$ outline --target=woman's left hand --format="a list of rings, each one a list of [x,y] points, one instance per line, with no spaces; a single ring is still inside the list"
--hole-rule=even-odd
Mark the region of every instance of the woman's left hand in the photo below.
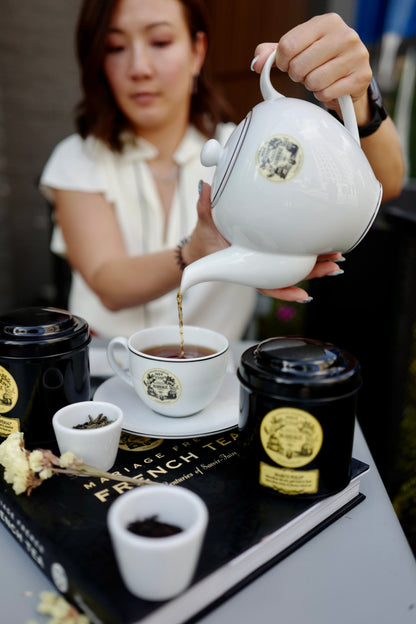
[[[336,262],[343,259],[342,253],[334,253],[321,256],[319,256],[315,265],[311,272],[305,279],[305,280],[332,275],[338,275],[343,273]],[[297,286],[291,286],[281,289],[259,289],[260,292],[271,297],[287,301],[294,301],[300,303],[308,303],[312,299],[304,289]]]

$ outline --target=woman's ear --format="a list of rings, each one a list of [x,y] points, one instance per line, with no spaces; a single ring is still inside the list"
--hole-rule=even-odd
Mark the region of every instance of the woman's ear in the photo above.
[[[196,34],[195,40],[193,43],[194,63],[193,72],[193,76],[198,76],[204,63],[207,51],[207,38],[206,33],[202,31],[198,31]]]

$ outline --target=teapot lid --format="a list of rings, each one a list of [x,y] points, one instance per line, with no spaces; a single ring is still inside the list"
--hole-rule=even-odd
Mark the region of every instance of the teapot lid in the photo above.
[[[225,161],[225,168],[220,161],[212,164],[217,164],[217,171],[212,184],[211,200],[212,206],[215,206],[219,199],[224,189],[233,170],[236,161],[241,149],[251,121],[253,113],[252,109],[235,129],[229,138],[223,150],[223,154],[226,156]]]
[[[240,366],[238,370],[238,377],[243,384],[254,390],[289,399],[310,399],[335,398],[355,392],[361,385],[361,372],[359,363],[354,356],[329,343],[311,339],[296,337],[279,337],[266,340],[244,352],[242,356]]]
[[[21,358],[26,357],[41,357],[57,355],[74,350],[89,343],[91,339],[88,326],[85,320],[61,309],[49,307],[28,307],[9,311],[0,316],[0,356]]]

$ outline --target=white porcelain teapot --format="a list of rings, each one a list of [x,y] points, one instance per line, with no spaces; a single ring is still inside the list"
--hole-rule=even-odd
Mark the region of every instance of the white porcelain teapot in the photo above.
[[[202,165],[216,167],[211,189],[212,212],[215,225],[231,246],[200,259],[185,268],[181,284],[182,293],[196,283],[207,281],[226,281],[262,288],[280,288],[295,284],[307,276],[315,264],[318,255],[333,252],[347,253],[360,242],[375,219],[382,198],[382,188],[360,146],[356,117],[350,96],[341,96],[339,100],[345,126],[320,106],[298,99],[285,97],[275,90],[270,81],[270,71],[276,55],[274,51],[266,62],[260,76],[260,86],[264,101],[255,106],[236,128],[224,147],[212,138],[205,144],[201,153]]]

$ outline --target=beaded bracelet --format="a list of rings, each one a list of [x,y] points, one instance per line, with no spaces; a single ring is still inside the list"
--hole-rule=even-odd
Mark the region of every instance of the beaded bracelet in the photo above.
[[[175,252],[176,260],[177,264],[180,268],[183,271],[187,265],[183,258],[182,254],[182,250],[185,244],[189,241],[189,237],[184,237],[176,247]]]

